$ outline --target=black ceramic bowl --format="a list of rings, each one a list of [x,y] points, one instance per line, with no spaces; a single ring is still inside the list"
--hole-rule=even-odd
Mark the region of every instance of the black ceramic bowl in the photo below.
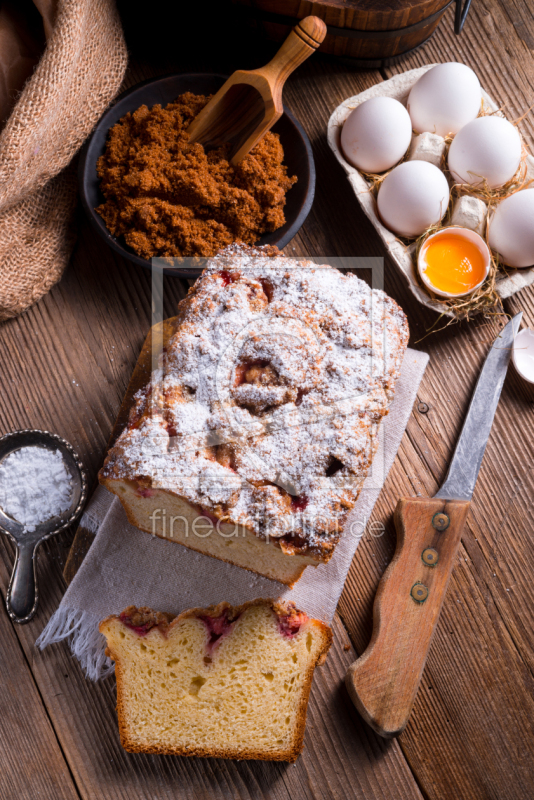
[[[150,261],[138,256],[122,241],[109,233],[102,219],[95,209],[104,199],[99,187],[96,169],[97,158],[104,152],[108,131],[120,118],[144,104],[150,107],[156,104],[166,105],[184,92],[208,95],[216,92],[228,77],[223,75],[198,73],[173,75],[141,83],[119,96],[114,104],[104,114],[82,151],[79,167],[79,178],[81,201],[94,228],[116,252],[138,265],[151,269]],[[315,187],[315,168],[310,142],[302,127],[289,111],[285,111],[272,130],[279,134],[284,149],[288,175],[297,175],[298,181],[287,193],[285,212],[286,222],[283,227],[260,238],[257,245],[275,245],[281,249],[292,239],[304,222],[313,202]],[[179,269],[165,268],[165,274],[196,278],[201,269]]]

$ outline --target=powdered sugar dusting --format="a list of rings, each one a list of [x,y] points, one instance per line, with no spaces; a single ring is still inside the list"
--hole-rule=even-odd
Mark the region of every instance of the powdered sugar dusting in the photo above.
[[[102,475],[108,478],[129,477],[174,492],[226,521],[247,526],[258,535],[274,537],[287,552],[309,552],[325,559],[333,552],[345,515],[354,506],[376,448],[377,429],[391,402],[409,336],[403,311],[381,291],[373,290],[355,276],[335,269],[234,248],[213,259],[180,308],[180,323],[152,379],[150,391],[139,394],[132,418],[135,422],[121,437],[109,454]]]

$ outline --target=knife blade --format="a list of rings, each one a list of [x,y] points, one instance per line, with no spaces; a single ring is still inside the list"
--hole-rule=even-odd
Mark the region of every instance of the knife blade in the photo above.
[[[512,352],[514,338],[518,332],[523,312],[520,312],[511,319],[496,338],[487,356],[477,382],[460,436],[444,483],[434,496],[438,498],[471,500],[490,433]]]
[[[398,735],[406,726],[418,689],[458,549],[462,533],[511,356],[514,337],[518,331],[522,313],[518,313],[504,328],[494,342],[484,362],[445,481],[433,498],[403,498],[399,500],[394,516],[397,535],[397,549],[379,584],[373,610],[373,633],[368,647],[361,657],[351,665],[346,676],[347,689],[358,711],[373,729],[386,738]]]

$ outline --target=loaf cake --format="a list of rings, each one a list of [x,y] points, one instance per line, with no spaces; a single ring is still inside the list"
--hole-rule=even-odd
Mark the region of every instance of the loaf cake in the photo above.
[[[293,604],[278,604],[270,600],[255,600],[236,608],[224,603],[204,609],[193,609],[174,617],[145,608],[129,607],[118,616],[110,616],[99,625],[107,641],[107,655],[115,661],[119,728],[122,747],[131,752],[137,752],[244,759],[294,761],[302,751],[308,698],[315,666],[324,663],[332,639],[331,628],[296,609]]]
[[[149,384],[137,394],[127,427],[109,453],[100,474],[100,482],[119,497],[133,526],[292,586],[306,566],[330,560],[350,510],[356,502],[376,450],[378,428],[391,403],[409,335],[406,318],[399,306],[381,291],[372,290],[352,273],[344,274],[334,268],[235,247],[213,259],[179,307],[176,326]]]

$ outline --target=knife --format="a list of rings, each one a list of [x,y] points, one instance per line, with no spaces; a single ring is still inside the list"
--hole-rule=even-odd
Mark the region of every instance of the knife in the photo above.
[[[433,498],[401,498],[393,515],[398,538],[396,551],[379,584],[373,607],[373,631],[369,646],[360,658],[351,665],[346,676],[346,685],[356,708],[367,723],[381,736],[391,738],[401,733],[406,726],[417,692],[455,559],[510,359],[514,338],[518,331],[522,315],[520,311],[504,328],[494,342],[481,371],[445,481]]]

